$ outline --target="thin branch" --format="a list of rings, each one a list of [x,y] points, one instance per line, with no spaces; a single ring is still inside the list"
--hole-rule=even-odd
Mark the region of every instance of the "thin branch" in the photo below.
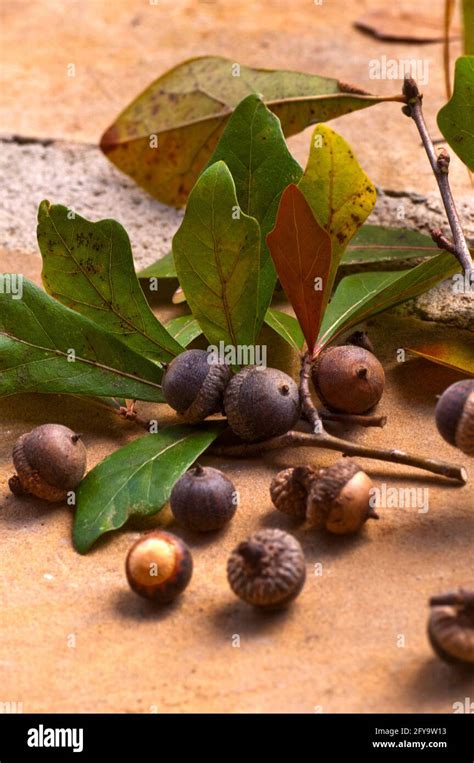
[[[222,457],[239,457],[244,458],[287,447],[304,446],[339,451],[345,456],[355,456],[402,464],[425,470],[457,481],[463,484],[467,482],[467,471],[462,467],[435,459],[411,455],[400,450],[369,447],[341,439],[324,432],[320,434],[312,434],[294,431],[290,431],[285,434],[262,442],[250,443],[240,443],[236,445],[214,445],[206,452],[210,454]]]
[[[319,436],[325,431],[319,414],[312,400],[309,386],[309,382],[312,364],[310,353],[306,353],[302,358],[301,363],[299,392],[302,410],[304,416],[309,423],[314,434]]]
[[[456,250],[452,242],[450,242],[440,229],[435,229],[431,231],[431,237],[434,242],[441,249],[449,252],[452,254],[456,255]]]
[[[333,413],[318,409],[319,416],[323,421],[327,421],[351,425],[355,425],[365,427],[379,427],[383,428],[387,422],[387,417],[384,415],[363,415],[355,414]]]
[[[444,148],[437,155],[427,129],[422,110],[422,96],[414,79],[406,76],[404,83],[403,92],[407,102],[402,111],[414,121],[418,130],[428,157],[439,188],[453,237],[454,254],[471,282],[474,281],[474,267],[466,240],[464,236],[458,214],[449,184],[449,155]]]

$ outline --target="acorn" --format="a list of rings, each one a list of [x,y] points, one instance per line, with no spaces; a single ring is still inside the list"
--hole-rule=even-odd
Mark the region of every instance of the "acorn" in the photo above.
[[[194,349],[185,351],[172,360],[167,368],[162,381],[162,390],[166,403],[181,415],[187,423],[197,423],[209,416],[222,410],[224,390],[231,376],[231,370],[228,365],[216,363],[212,355],[204,350]]]
[[[182,526],[192,531],[203,532],[215,531],[225,526],[233,517],[237,507],[236,492],[233,484],[220,470],[210,467],[195,465],[190,469],[176,482],[171,493],[170,504],[173,515]]]
[[[258,441],[285,434],[293,427],[300,417],[300,403],[298,387],[292,378],[280,370],[258,366],[247,366],[234,376],[227,385],[224,397],[224,410],[231,428],[243,441]]]
[[[87,454],[79,435],[61,424],[44,424],[20,436],[13,448],[13,461],[17,474],[9,478],[9,486],[14,495],[30,494],[50,502],[58,502],[66,499],[69,492],[77,488],[86,470]]]
[[[434,651],[440,658],[449,663],[467,665],[474,669],[474,591],[460,591],[430,598],[431,609],[428,624],[428,636]]]
[[[315,478],[317,474],[317,470],[310,466],[304,466],[302,467],[290,468],[283,470],[276,475],[273,479],[270,486],[270,493],[272,502],[277,509],[282,512],[293,517],[302,519],[306,517],[306,507],[309,489],[312,482]]]
[[[444,439],[450,444],[458,448],[467,455],[474,455],[474,379],[457,382],[448,387],[438,400],[435,411],[435,417],[438,430]]]
[[[359,465],[351,459],[343,458],[330,467],[321,469],[311,482],[306,506],[307,527],[324,528],[331,533],[340,535],[357,533],[369,518],[379,519],[371,504],[373,483],[366,473],[362,471]]]
[[[384,391],[385,379],[384,369],[374,354],[364,348],[352,345],[342,345],[329,348],[318,357],[312,369],[312,380],[321,402],[331,411],[353,414],[363,414],[373,408],[379,401]]]
[[[190,550],[182,540],[173,534],[163,531],[155,531],[143,536],[131,547],[126,558],[126,574],[128,582],[133,591],[143,597],[161,604],[170,602],[183,592],[189,583],[192,576],[193,564]]]
[[[297,597],[304,585],[306,574],[305,560],[301,545],[293,536],[278,529],[264,529],[258,531],[237,546],[228,559],[227,570],[228,581],[234,593],[248,604],[268,610],[284,607]]]

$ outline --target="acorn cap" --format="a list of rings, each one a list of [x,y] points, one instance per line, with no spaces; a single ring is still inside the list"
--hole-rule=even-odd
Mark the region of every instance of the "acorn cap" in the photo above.
[[[205,350],[194,349],[185,351],[172,360],[166,371],[162,383],[162,391],[168,405],[181,414],[188,423],[196,423],[221,410],[224,390],[231,376],[231,370],[228,365],[209,362],[210,356]]]
[[[460,592],[460,594],[435,597],[430,602],[432,607],[428,623],[428,636],[434,650],[440,658],[450,663],[474,665],[474,597],[472,593],[467,595],[467,607],[461,604],[439,605],[435,602],[457,597],[461,600],[464,593]]]
[[[435,418],[438,430],[446,441],[468,455],[474,455],[474,380],[463,380],[453,384],[445,390],[438,401],[435,411]]]
[[[306,570],[304,555],[300,544],[293,536],[278,529],[264,529],[258,531],[237,546],[229,557],[227,568],[228,581],[234,593],[249,604],[267,609],[275,609],[286,605],[299,594],[305,582]]]
[[[270,493],[273,504],[280,511],[288,515],[301,518],[306,518],[306,505],[309,487],[317,472],[312,466],[303,466],[302,467],[290,468],[281,471],[274,477],[270,486]]]

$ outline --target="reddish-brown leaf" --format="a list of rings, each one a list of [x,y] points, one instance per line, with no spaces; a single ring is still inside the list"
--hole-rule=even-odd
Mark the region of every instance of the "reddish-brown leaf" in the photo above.
[[[330,236],[317,222],[310,207],[303,194],[296,185],[291,184],[284,191],[281,197],[274,229],[267,235],[267,242],[279,279],[300,323],[309,351],[313,350],[318,334],[325,307],[329,298],[328,289],[332,252]]]

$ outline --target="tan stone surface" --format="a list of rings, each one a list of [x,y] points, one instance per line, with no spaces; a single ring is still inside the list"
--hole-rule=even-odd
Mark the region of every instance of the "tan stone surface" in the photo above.
[[[290,519],[272,510],[267,487],[277,469],[309,462],[323,465],[335,462],[336,454],[323,451],[288,450],[249,461],[202,459],[225,470],[240,492],[241,504],[232,524],[217,536],[199,537],[176,530],[191,545],[196,567],[190,586],[180,600],[168,608],[155,609],[128,590],[124,572],[125,553],[138,535],[135,529],[115,533],[84,557],[71,549],[71,510],[63,507],[47,507],[32,499],[18,499],[9,494],[6,481],[11,471],[10,452],[17,435],[43,422],[58,421],[84,433],[90,467],[141,432],[76,398],[28,395],[0,400],[0,700],[23,702],[25,711],[121,711],[144,712],[196,711],[241,712],[245,711],[360,712],[451,712],[452,704],[474,694],[473,676],[443,664],[432,655],[425,633],[429,595],[473,583],[472,558],[474,523],[472,486],[460,487],[408,468],[360,460],[377,485],[428,487],[429,512],[389,509],[355,538],[338,538],[303,532]],[[381,407],[388,416],[387,428],[347,433],[361,441],[400,447],[461,463],[469,460],[441,440],[432,421],[436,396],[460,375],[418,359],[397,365],[394,352],[414,335],[420,338],[420,325],[384,316],[369,328],[387,372],[387,390]],[[233,597],[224,574],[227,556],[236,543],[257,528],[270,526],[291,530],[302,541],[308,565],[308,580],[300,597],[288,611],[267,616],[254,611]],[[38,281],[40,257],[5,257],[7,271],[11,260],[29,277]],[[174,419],[163,406],[142,406],[165,423]],[[426,335],[438,336],[446,329],[424,323]],[[315,564],[323,564],[323,576],[315,575]],[[240,648],[233,647],[233,636],[240,635]],[[406,646],[396,645],[402,635]],[[274,349],[269,362],[277,362]]]
[[[242,0],[159,0],[155,3],[142,0],[45,0],[33,3],[28,0],[4,0],[2,7],[2,101],[0,123],[3,132],[97,143],[101,134],[125,106],[155,78],[184,59],[199,55],[222,55],[245,64],[269,68],[286,68],[312,72],[353,82],[370,91],[389,94],[400,90],[400,82],[369,79],[369,61],[373,59],[414,59],[429,64],[429,83],[424,85],[426,118],[434,137],[439,137],[435,115],[445,101],[441,44],[414,44],[379,41],[354,29],[352,22],[367,12],[383,7],[387,0],[324,0],[321,4],[308,0]],[[360,161],[377,186],[430,192],[437,187],[412,122],[401,115],[397,104],[386,104],[333,121],[333,125],[351,142]],[[466,171],[458,159],[453,157],[451,172],[453,187],[458,199],[473,192]],[[444,0],[417,0],[416,9],[422,16],[442,20]],[[309,130],[289,142],[297,158],[304,163],[308,152]],[[459,41],[452,45],[452,60],[461,52]],[[68,76],[68,65],[75,66],[75,77]],[[413,14],[414,6],[407,0],[403,5]]]

